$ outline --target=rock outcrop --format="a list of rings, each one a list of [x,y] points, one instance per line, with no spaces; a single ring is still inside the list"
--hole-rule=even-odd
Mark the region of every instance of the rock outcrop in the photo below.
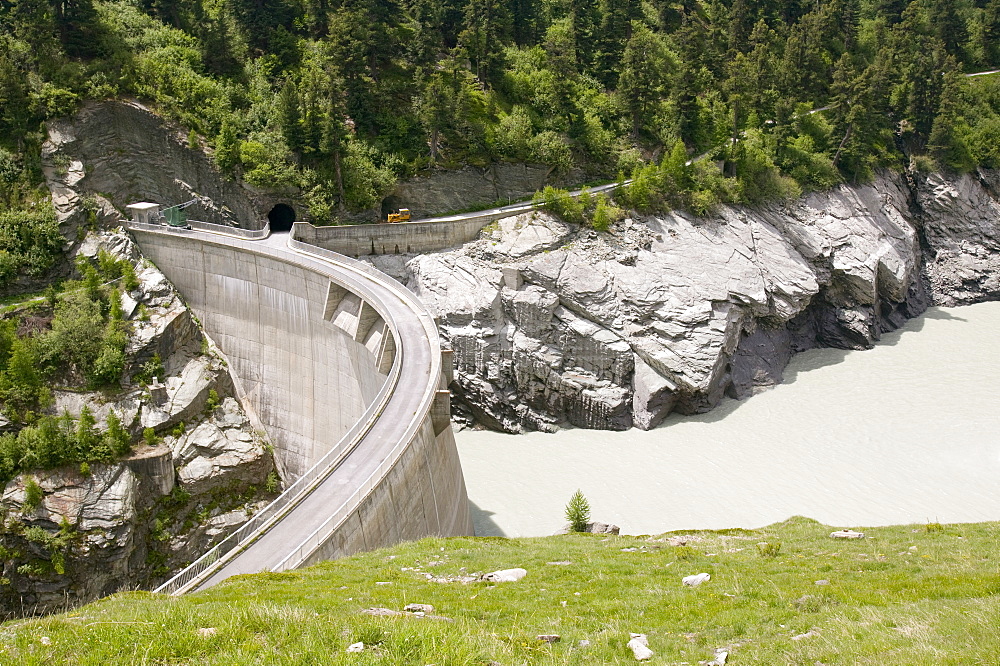
[[[546,184],[551,168],[543,166],[507,163],[498,163],[485,168],[468,167],[458,170],[432,170],[413,178],[399,183],[391,194],[384,200],[382,213],[401,207],[409,207],[415,219],[465,209],[472,205],[488,206],[498,201],[517,200],[531,196]]]
[[[916,187],[917,204],[928,251],[925,258],[927,278],[934,292],[935,302],[944,305],[959,305],[1000,298],[1000,172],[983,170],[955,178],[945,178],[938,174],[920,178]]]
[[[55,412],[78,416],[86,406],[102,428],[113,411],[134,438],[133,454],[115,463],[95,463],[20,474],[5,486],[0,499],[0,550],[3,554],[3,570],[0,576],[0,616],[53,612],[121,589],[149,588],[188,563],[248,520],[278,489],[270,450],[233,396],[233,383],[226,367],[162,273],[142,258],[126,234],[119,231],[88,236],[78,247],[79,255],[94,256],[102,249],[135,265],[140,286],[123,296],[123,308],[132,330],[126,350],[128,361],[121,391],[111,392],[55,391]],[[41,488],[41,501],[28,501],[28,485],[34,483]],[[156,435],[156,443],[150,445],[149,429]],[[148,377],[151,367],[158,376]]]
[[[442,335],[454,350],[456,411],[487,427],[512,432],[528,429],[548,430],[566,424],[594,429],[654,428],[669,412],[698,413],[712,409],[725,395],[741,398],[781,381],[783,368],[794,353],[818,346],[863,350],[932,303],[965,303],[997,296],[1000,213],[996,172],[956,177],[933,176],[919,181],[884,173],[871,184],[809,194],[799,200],[753,208],[725,207],[710,217],[696,218],[680,212],[620,222],[607,234],[567,225],[541,212],[508,219],[486,228],[482,238],[455,250],[405,258],[372,258],[373,263],[411,286],[437,317]]]
[[[257,191],[225,179],[202,151],[187,146],[187,133],[134,101],[88,102],[75,117],[48,122],[48,139],[42,147],[43,168],[64,237],[76,239],[76,229],[94,222],[104,225],[116,206],[121,211],[130,203],[151,200],[168,206],[195,199],[199,201],[187,210],[194,219],[255,229],[264,227],[266,214],[279,199],[274,194]]]

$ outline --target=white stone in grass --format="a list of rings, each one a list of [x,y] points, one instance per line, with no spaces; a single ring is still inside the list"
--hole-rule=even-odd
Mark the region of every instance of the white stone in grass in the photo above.
[[[407,612],[414,613],[422,612],[423,613],[432,613],[434,609],[433,605],[428,604],[416,603],[410,603],[405,606],[403,610]]]
[[[46,636],[42,636],[40,639],[40,644],[48,646],[52,644],[50,637]]]
[[[715,657],[710,661],[706,662],[705,666],[725,666],[728,656],[728,651],[721,649],[717,649],[715,652]]]
[[[494,582],[515,582],[520,580],[526,576],[527,572],[524,568],[513,568],[511,569],[500,570],[486,574],[481,578],[484,580]]]
[[[711,575],[707,573],[700,573],[698,574],[692,575],[682,578],[682,583],[687,586],[695,587],[711,579]]]
[[[865,534],[862,532],[858,532],[853,530],[847,529],[836,531],[830,534],[830,538],[851,539],[859,539],[864,538]]]
[[[348,646],[346,649],[346,652],[351,653],[359,652],[363,652],[365,647],[363,642],[358,642]]]
[[[649,659],[654,656],[654,652],[648,647],[648,641],[645,634],[630,633],[631,637],[627,645],[631,649],[636,660],[641,661]]]

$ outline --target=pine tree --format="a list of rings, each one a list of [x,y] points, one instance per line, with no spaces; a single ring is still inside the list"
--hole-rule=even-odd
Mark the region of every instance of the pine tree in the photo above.
[[[948,56],[942,76],[943,80],[938,112],[934,119],[928,140],[928,149],[939,161],[958,171],[969,171],[976,167],[962,133],[963,122],[960,116],[962,76],[954,56]]]
[[[632,34],[632,21],[641,16],[641,3],[637,0],[602,0],[599,11],[601,20],[595,45],[596,73],[599,80],[609,88],[617,88],[618,68],[622,52]]]
[[[628,111],[631,120],[633,137],[638,137],[648,120],[654,104],[665,96],[667,83],[673,68],[673,59],[660,38],[640,22],[635,21],[632,28],[632,37],[628,41],[621,59],[618,93]]]
[[[542,24],[543,16],[540,0],[509,0],[509,11],[512,21],[512,35],[515,43],[521,46],[529,46],[535,44],[543,33],[545,28]]]
[[[476,77],[484,83],[488,84],[496,80],[500,75],[504,63],[503,48],[511,33],[511,19],[507,6],[499,0],[470,0],[465,10],[465,28],[460,36],[460,42],[465,46],[476,69]]]
[[[935,34],[943,43],[948,53],[960,60],[962,59],[964,45],[968,37],[964,21],[958,12],[958,3],[953,0],[928,0],[928,20],[933,29]]]
[[[290,80],[285,83],[278,97],[277,108],[278,122],[287,145],[293,151],[301,151],[304,146],[304,137],[301,113],[301,104],[297,88],[294,82]]]
[[[76,454],[74,459],[77,461],[89,460],[93,452],[99,444],[101,437],[96,427],[96,420],[89,408],[85,405],[81,410],[79,417],[76,424],[75,434]]]
[[[578,73],[575,36],[571,17],[552,22],[547,31],[544,46],[547,67],[553,74],[554,95],[558,112],[567,119],[568,125],[572,128],[579,113],[576,84]]]
[[[981,18],[979,40],[983,50],[983,64],[990,67],[1000,66],[1000,0],[989,0],[982,11]]]
[[[240,163],[240,142],[237,137],[236,130],[232,123],[228,119],[223,122],[222,127],[215,143],[215,162],[225,173],[231,173]]]
[[[570,524],[571,530],[575,532],[585,532],[590,519],[590,506],[582,491],[578,489],[572,496],[565,509],[565,515]]]

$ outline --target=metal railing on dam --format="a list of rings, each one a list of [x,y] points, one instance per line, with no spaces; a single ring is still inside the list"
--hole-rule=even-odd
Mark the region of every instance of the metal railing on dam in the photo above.
[[[231,535],[157,590],[177,594],[211,585],[233,574],[292,569],[309,563],[422,536],[472,534],[465,487],[447,414],[447,394],[441,378],[441,354],[434,322],[419,301],[401,285],[366,264],[293,241],[283,247],[284,236],[255,241],[237,237],[219,225],[188,230],[134,223],[130,225],[142,249],[177,286],[225,354],[234,356],[231,365],[244,400],[278,441],[276,456],[287,455],[286,469],[302,466],[301,475],[278,498]],[[340,409],[345,415],[340,426],[350,424],[343,433],[330,434],[329,413]],[[326,378],[320,365],[347,356],[339,376]],[[291,348],[306,364],[282,369],[280,360]],[[316,452],[305,468],[299,447]],[[347,395],[351,390],[365,395],[363,401]],[[366,377],[344,377],[354,372]],[[346,400],[354,409],[342,409]]]

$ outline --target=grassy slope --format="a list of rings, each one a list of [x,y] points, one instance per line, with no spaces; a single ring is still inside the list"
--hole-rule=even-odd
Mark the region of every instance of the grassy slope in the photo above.
[[[863,541],[829,539],[831,528],[798,517],[761,530],[685,533],[686,546],[673,546],[666,537],[608,537],[581,535],[528,539],[467,538],[425,539],[290,573],[238,577],[211,590],[177,599],[137,592],[116,595],[63,615],[0,625],[0,662],[22,664],[196,663],[201,664],[584,664],[635,663],[626,645],[630,632],[645,632],[656,655],[650,663],[692,663],[711,659],[715,648],[730,648],[729,664],[994,664],[1000,651],[1000,554],[996,553],[1000,523],[953,525],[937,530],[918,525],[869,529]],[[428,582],[423,572],[452,576],[519,566],[530,572],[519,583]],[[434,604],[437,613],[455,622],[413,617],[371,617],[358,611],[375,606],[399,609],[411,602]],[[681,586],[681,576],[709,571],[713,580],[694,589]],[[763,556],[756,545],[763,541],[782,543],[777,557]],[[360,654],[347,654],[344,648],[357,641],[378,645]],[[558,644],[538,643],[536,634],[561,634]],[[812,631],[816,634],[797,640],[791,637]]]

